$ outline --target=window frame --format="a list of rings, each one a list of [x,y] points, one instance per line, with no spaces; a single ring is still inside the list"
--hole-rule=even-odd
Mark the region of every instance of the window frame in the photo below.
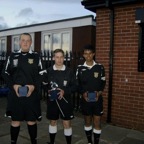
[[[7,38],[5,37],[0,37],[0,52],[2,52],[1,49],[1,41],[4,40],[5,40],[5,47],[4,50],[5,48],[4,52],[7,52]]]
[[[20,49],[19,44],[19,36],[21,35],[16,35],[12,36],[12,52],[16,51],[14,49],[14,39],[17,38],[18,38],[18,46]]]
[[[44,41],[44,37],[47,35],[51,35],[50,44],[51,49],[49,49],[49,51],[53,51],[53,47],[52,49],[53,45],[52,38],[53,34],[60,34],[60,47],[62,50],[62,34],[67,33],[69,33],[70,34],[69,39],[69,51],[72,51],[72,28],[68,28],[70,29],[64,29],[56,30],[44,31],[42,32],[41,41],[41,51],[46,51],[44,48],[44,44],[45,46]]]

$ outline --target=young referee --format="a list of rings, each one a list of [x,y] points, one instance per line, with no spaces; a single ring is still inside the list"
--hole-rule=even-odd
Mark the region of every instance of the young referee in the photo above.
[[[10,131],[11,137],[11,144],[16,144],[20,129],[20,125],[22,121],[26,121],[27,122],[28,130],[32,144],[37,144],[37,123],[36,121],[41,119],[40,99],[39,92],[40,82],[41,77],[43,74],[43,68],[40,57],[39,56],[36,52],[33,52],[30,48],[32,43],[32,39],[30,34],[28,33],[24,33],[20,35],[20,50],[17,52],[13,52],[8,58],[6,62],[2,73],[3,77],[8,85],[10,89],[10,93],[8,96],[8,102],[7,111],[6,113],[9,118],[10,116],[12,120],[11,123]]]
[[[72,134],[71,120],[74,118],[73,111],[71,103],[71,95],[76,89],[75,80],[75,76],[71,69],[65,66],[64,63],[64,51],[61,49],[55,49],[53,55],[53,59],[55,63],[54,65],[47,69],[47,75],[45,79],[48,84],[48,89],[49,95],[47,103],[47,118],[50,120],[49,129],[50,143],[48,144],[54,144],[55,142],[55,138],[57,131],[57,121],[59,118],[59,116],[62,120],[64,129],[64,133],[66,140],[67,144],[71,144]]]
[[[92,137],[92,133],[93,131],[94,139],[94,144],[98,144],[101,132],[101,116],[103,113],[103,103],[102,92],[104,89],[106,81],[105,78],[105,73],[103,65],[100,64],[95,62],[94,59],[95,54],[95,50],[92,45],[87,45],[84,47],[83,54],[84,59],[85,57],[85,62],[83,65],[79,65],[77,69],[76,75],[78,83],[79,83],[79,91],[81,92],[82,96],[82,112],[84,116],[84,123],[85,121],[84,128],[87,138],[89,144],[93,144]]]

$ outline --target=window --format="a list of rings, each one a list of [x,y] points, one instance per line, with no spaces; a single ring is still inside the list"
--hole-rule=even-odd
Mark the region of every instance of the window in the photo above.
[[[13,51],[18,51],[20,49],[19,44],[19,36],[15,36],[13,39]]]
[[[52,34],[52,50],[59,49],[61,49],[61,34],[59,33],[54,33],[56,34]]]
[[[69,51],[70,45],[70,36],[68,32],[64,33],[62,35],[62,49],[65,51]]]
[[[1,37],[0,40],[0,60],[5,59],[5,55],[6,53],[5,52],[7,51],[6,46],[6,37]]]
[[[72,38],[71,34],[72,36],[71,32],[72,34],[71,30],[64,30],[62,31],[58,30],[60,31],[55,31],[43,32],[42,35],[42,51],[45,50],[45,51],[49,50],[62,49],[66,52],[67,51],[71,51],[71,36]]]
[[[6,38],[4,37],[2,38],[0,38],[0,53],[5,52],[6,52]]]
[[[47,34],[45,35],[44,36],[44,49],[46,50],[50,50],[51,48],[51,34]]]
[[[30,34],[32,38],[31,50],[35,51],[34,50],[34,33],[30,33]]]

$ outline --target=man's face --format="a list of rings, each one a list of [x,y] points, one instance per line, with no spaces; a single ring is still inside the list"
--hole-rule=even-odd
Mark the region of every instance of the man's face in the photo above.
[[[57,53],[55,53],[53,58],[55,62],[55,65],[60,66],[62,66],[64,62],[64,57],[63,53],[59,52]]]
[[[95,53],[93,53],[93,52],[89,50],[85,50],[83,54],[83,56],[87,62],[89,62],[93,61],[93,56],[94,58]]]
[[[20,42],[20,46],[23,52],[28,52],[32,43],[32,41],[29,35],[21,35]]]

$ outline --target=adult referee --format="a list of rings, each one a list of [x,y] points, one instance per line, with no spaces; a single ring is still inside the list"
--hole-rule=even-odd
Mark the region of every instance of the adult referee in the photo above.
[[[79,89],[82,95],[82,112],[84,116],[85,126],[84,124],[84,129],[87,137],[88,143],[88,144],[92,144],[92,130],[93,128],[94,140],[94,144],[98,144],[101,132],[101,121],[100,123],[101,116],[103,113],[103,103],[102,92],[104,89],[106,81],[105,78],[105,74],[104,67],[100,64],[96,63],[93,59],[95,54],[95,51],[92,45],[87,45],[84,47],[83,54],[84,59],[85,57],[85,62],[83,65],[79,65],[77,71],[76,75],[79,85]],[[91,126],[95,125],[94,126],[94,127]]]
[[[36,137],[37,139],[37,125],[36,121],[41,119],[40,98],[39,93],[40,81],[40,77],[43,73],[43,69],[40,57],[39,56],[36,52],[32,52],[30,48],[32,43],[32,39],[30,34],[28,33],[24,33],[20,35],[20,50],[17,52],[13,52],[8,58],[5,65],[2,73],[3,77],[8,85],[10,89],[10,92],[8,96],[8,100],[7,113],[6,111],[7,116],[11,117],[12,121],[11,122],[10,132],[11,136],[11,144],[16,144],[20,129],[20,125],[21,121],[25,121],[27,122],[28,130],[32,144],[36,144],[37,142]]]

